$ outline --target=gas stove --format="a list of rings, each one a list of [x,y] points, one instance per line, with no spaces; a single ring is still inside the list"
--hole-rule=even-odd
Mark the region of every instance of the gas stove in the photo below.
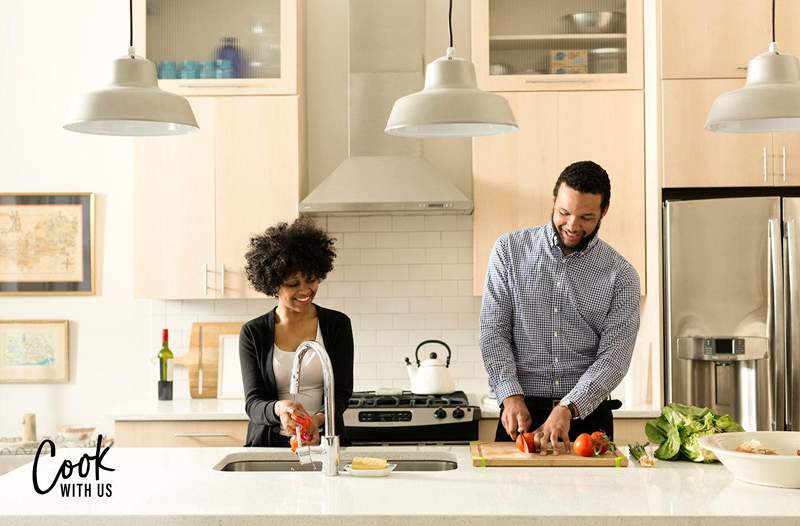
[[[441,395],[419,395],[406,391],[381,391],[354,392],[349,401],[349,406],[344,415],[344,421],[350,441],[357,445],[394,444],[465,444],[478,439],[478,428],[480,417],[480,409],[475,406],[470,406],[466,394],[460,391]]]

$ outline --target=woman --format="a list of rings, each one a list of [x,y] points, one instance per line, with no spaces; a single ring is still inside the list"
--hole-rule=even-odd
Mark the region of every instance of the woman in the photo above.
[[[290,225],[284,222],[269,228],[262,234],[251,238],[245,270],[248,278],[255,290],[278,299],[277,308],[244,324],[240,334],[240,360],[249,421],[245,446],[274,447],[288,446],[290,437],[295,434],[295,421],[292,416],[310,416],[314,422],[310,443],[316,444],[320,442],[319,428],[324,425],[323,384],[321,362],[315,353],[308,352],[304,358],[298,396],[294,402],[289,392],[290,374],[296,349],[302,341],[315,340],[324,346],[332,364],[335,388],[335,430],[342,444],[348,443],[344,434],[343,413],[347,408],[353,385],[353,339],[350,319],[342,313],[315,305],[313,301],[320,283],[332,269],[335,256],[332,239],[309,219],[300,218]]]

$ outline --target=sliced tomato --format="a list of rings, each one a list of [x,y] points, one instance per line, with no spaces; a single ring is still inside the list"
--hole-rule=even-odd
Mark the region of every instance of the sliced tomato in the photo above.
[[[584,433],[578,436],[573,443],[573,450],[575,453],[577,455],[585,457],[591,457],[595,455],[595,450],[594,443],[590,434]]]
[[[531,431],[517,434],[516,442],[516,446],[518,450],[524,453],[534,453],[535,451],[534,435]]]
[[[598,455],[603,454],[609,450],[611,442],[607,435],[602,431],[596,431],[591,434],[591,437]]]

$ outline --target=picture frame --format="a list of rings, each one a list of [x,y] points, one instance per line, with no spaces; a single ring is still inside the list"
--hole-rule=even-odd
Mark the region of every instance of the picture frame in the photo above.
[[[95,295],[95,197],[93,193],[0,193],[0,295]]]
[[[69,322],[65,320],[0,320],[0,383],[69,383]]]

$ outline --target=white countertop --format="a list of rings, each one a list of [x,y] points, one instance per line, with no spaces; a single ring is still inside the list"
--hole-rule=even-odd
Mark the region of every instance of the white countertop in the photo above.
[[[246,453],[274,459],[291,457],[287,450],[259,448],[111,448],[102,463],[116,471],[101,471],[100,483],[112,483],[112,497],[62,497],[57,488],[45,495],[37,495],[32,488],[32,463],[0,476],[0,511],[3,525],[48,524],[63,526],[91,524],[215,524],[337,524],[359,525],[391,524],[446,525],[501,524],[590,524],[594,526],[629,524],[680,524],[693,525],[768,524],[772,526],[800,523],[800,490],[760,487],[736,481],[722,465],[659,462],[655,468],[647,469],[633,465],[623,468],[473,468],[467,446],[342,449],[343,457],[369,453],[394,458],[422,453],[459,462],[456,470],[440,472],[395,472],[385,478],[326,477],[318,472],[223,472],[212,469],[226,454]],[[64,458],[76,463],[82,454],[93,450],[58,449],[56,458],[41,457],[39,468],[41,485],[47,485]],[[85,481],[95,485],[93,471]],[[77,482],[77,473],[68,481]]]
[[[245,404],[244,399],[185,399],[169,401],[146,400],[120,405],[106,415],[110,419],[118,421],[194,420],[249,420],[244,410]],[[499,417],[499,408],[495,400],[481,394],[468,393],[469,403],[481,408],[481,418],[490,419]],[[627,408],[614,411],[615,418],[655,418],[660,414],[660,410],[649,408]]]

